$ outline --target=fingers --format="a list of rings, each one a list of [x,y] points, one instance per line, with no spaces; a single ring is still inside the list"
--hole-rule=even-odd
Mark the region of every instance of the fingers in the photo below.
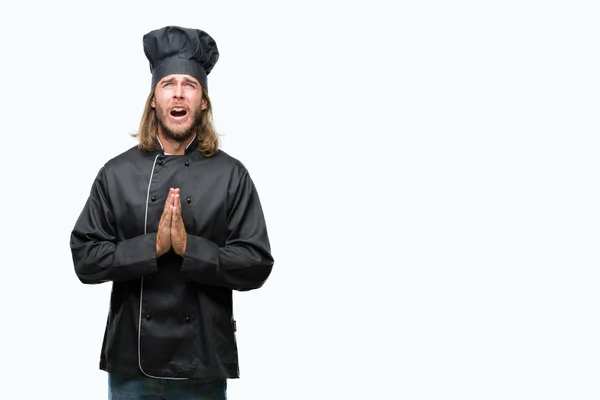
[[[174,212],[173,211],[173,207],[174,199],[179,190],[180,189],[175,189],[171,188],[164,206],[163,212],[160,219],[159,224],[159,230],[161,226],[162,228],[170,230],[170,226],[172,225],[173,216]]]
[[[178,188],[170,188],[169,193],[165,202],[164,206],[163,213],[166,213],[169,208],[173,205],[174,205],[175,199],[175,195],[179,196],[180,189]]]
[[[181,204],[180,197],[179,193],[177,193],[174,198],[174,209],[176,216],[181,216]]]
[[[169,192],[169,194],[168,199],[171,205],[174,205],[175,203],[175,199],[176,195],[179,195],[180,189],[178,188],[171,188]]]
[[[166,213],[172,204],[172,199],[174,191],[174,190],[175,189],[171,188],[168,195],[164,205],[163,212],[164,213]]]
[[[164,230],[166,232],[170,231],[172,223],[172,205],[169,205],[164,211],[159,221],[158,231]]]
[[[170,192],[165,202],[163,209],[163,214],[165,214],[168,210],[172,201],[171,200],[171,194]]]
[[[173,196],[172,217],[174,222],[175,221],[181,218],[181,205],[179,193],[175,193]]]

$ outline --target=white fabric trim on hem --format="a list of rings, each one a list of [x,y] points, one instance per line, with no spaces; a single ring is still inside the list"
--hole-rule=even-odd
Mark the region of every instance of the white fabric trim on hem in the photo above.
[[[142,313],[143,291],[144,279],[142,276],[141,281],[141,288],[140,297],[139,314],[138,337],[138,364],[140,369],[143,374],[149,377],[159,379],[182,380],[188,380],[188,378],[157,377],[147,374],[143,369],[141,363],[141,329]],[[154,170],[157,160],[159,156],[157,155],[154,160],[148,186],[147,193],[145,213],[144,228],[144,234],[148,233],[147,232],[147,222],[148,214],[149,196],[153,175]]]

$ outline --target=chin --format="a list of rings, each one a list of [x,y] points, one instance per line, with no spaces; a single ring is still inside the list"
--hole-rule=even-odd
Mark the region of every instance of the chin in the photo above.
[[[179,142],[183,142],[188,141],[192,137],[194,133],[192,129],[183,129],[181,128],[176,130],[172,130],[168,127],[167,129],[163,131],[163,133],[166,137]]]
[[[179,142],[185,142],[192,138],[194,130],[194,126],[193,121],[190,120],[175,122],[169,119],[167,115],[166,118],[158,118],[158,124],[164,136],[169,139]]]
[[[178,129],[171,129],[170,131],[174,137],[181,138],[179,137],[183,138],[188,137],[191,130],[190,128],[180,129],[182,128]]]
[[[183,138],[189,136],[189,132],[191,131],[191,125],[181,126],[182,125],[179,125],[175,126],[167,126],[168,130],[172,133],[173,136],[177,137],[181,137]]]

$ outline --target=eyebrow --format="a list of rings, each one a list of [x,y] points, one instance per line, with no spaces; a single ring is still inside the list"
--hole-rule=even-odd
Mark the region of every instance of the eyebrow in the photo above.
[[[189,83],[191,83],[195,85],[196,85],[199,83],[194,80],[189,78],[184,78],[185,81]]]
[[[198,85],[198,82],[189,78],[183,78],[184,81],[195,85]],[[175,78],[169,78],[171,79],[164,80],[162,83],[163,85],[169,83],[170,83],[176,80]]]

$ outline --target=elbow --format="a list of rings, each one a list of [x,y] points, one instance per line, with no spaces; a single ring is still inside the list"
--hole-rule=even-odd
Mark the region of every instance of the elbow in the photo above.
[[[271,260],[263,264],[251,268],[251,272],[247,279],[243,279],[243,284],[238,285],[235,290],[242,292],[254,290],[262,288],[272,273],[274,262]]]
[[[74,267],[75,273],[78,279],[82,284],[86,284],[91,285],[100,284],[108,281],[102,277],[97,271],[93,271],[91,267],[82,263],[75,263]]]
[[[106,282],[110,267],[113,261],[113,253],[110,251],[106,251],[106,247],[95,245],[93,246],[88,243],[81,244],[73,242],[71,244],[71,252],[74,270],[75,273],[80,282],[84,284],[98,284]]]
[[[99,279],[95,279],[78,275],[79,281],[83,284],[91,285],[95,285],[103,283],[109,281],[107,280]]]
[[[106,277],[107,271],[106,260],[104,260],[93,257],[88,253],[80,253],[73,250],[72,256],[74,271],[75,274],[81,283],[90,285],[103,283],[107,281]]]

